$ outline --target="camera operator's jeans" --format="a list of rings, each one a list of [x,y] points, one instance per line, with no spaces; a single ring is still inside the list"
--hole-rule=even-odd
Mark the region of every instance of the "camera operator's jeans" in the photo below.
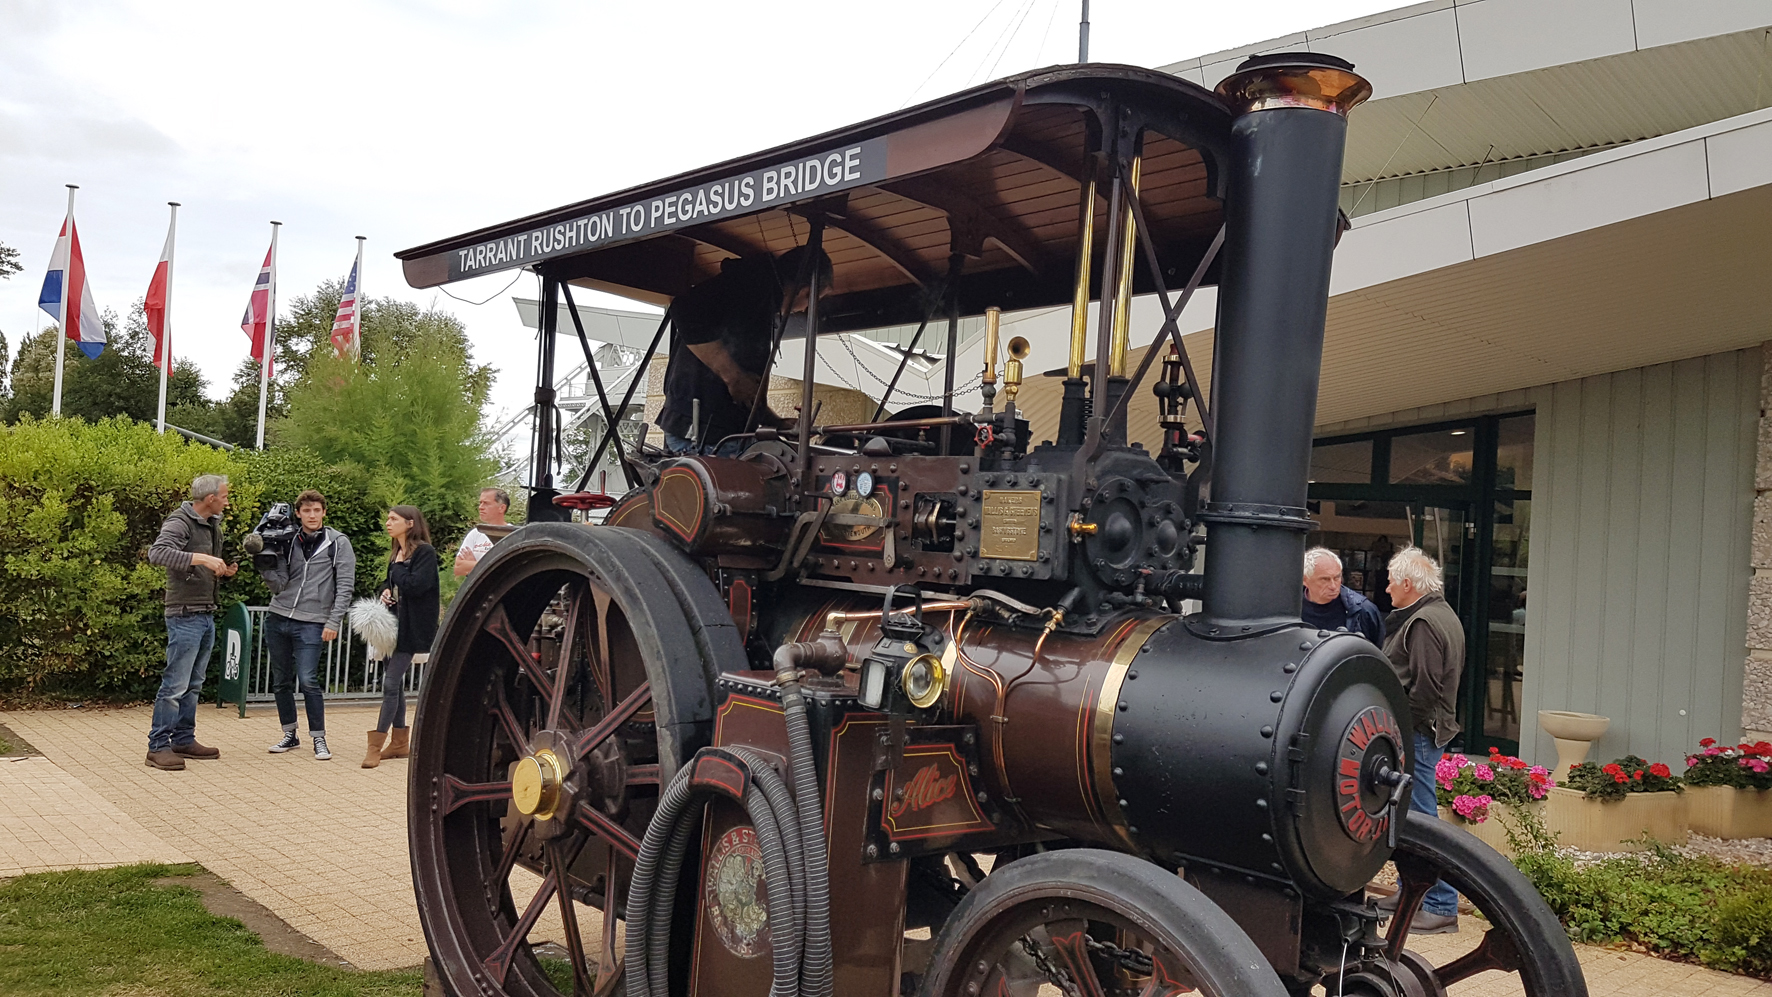
[[[281,725],[293,725],[297,719],[294,696],[298,683],[304,699],[310,732],[325,730],[322,690],[317,680],[317,669],[323,646],[323,623],[299,621],[271,613],[266,616],[266,646],[271,666],[273,691]]]
[[[1437,820],[1436,767],[1443,753],[1430,737],[1415,732],[1413,745],[1414,759],[1410,810]],[[1427,912],[1442,916],[1451,916],[1457,913],[1457,891],[1442,881],[1437,881],[1429,890],[1421,906]]]
[[[167,660],[162,683],[154,702],[148,744],[150,753],[193,743],[196,707],[214,645],[215,625],[212,615],[193,615],[169,616],[165,618],[168,633]]]

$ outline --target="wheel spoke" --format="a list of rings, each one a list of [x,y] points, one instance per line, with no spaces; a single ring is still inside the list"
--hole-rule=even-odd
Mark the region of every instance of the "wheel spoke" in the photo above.
[[[500,884],[505,884],[521,853],[533,824],[529,822],[523,822],[511,836],[505,847],[498,866],[488,888],[489,898],[491,889]]]
[[[497,703],[488,710],[498,720],[506,735],[511,741],[513,750],[519,754],[523,753],[528,745],[528,738],[510,706],[502,682],[496,682],[497,694]]]
[[[1386,938],[1386,957],[1394,961],[1400,958],[1405,948],[1411,924],[1426,895],[1438,878],[1437,871],[1432,864],[1417,857],[1398,853],[1393,858],[1399,873],[1398,886],[1398,902]]]
[[[549,694],[546,727],[550,729],[558,728],[567,688],[572,671],[573,650],[581,620],[586,590],[575,586],[570,601],[558,659]]]
[[[627,768],[626,786],[660,785],[660,769],[657,763],[652,764],[636,765]]]
[[[1140,992],[1139,997],[1171,997],[1178,994],[1191,993],[1195,991],[1192,976],[1184,971],[1178,973],[1171,969],[1160,955],[1152,955],[1153,967],[1150,982]]]
[[[443,794],[444,813],[448,814],[470,803],[509,799],[512,791],[511,781],[484,783],[468,783],[452,775],[444,775]]]
[[[573,849],[571,857],[567,857],[562,846],[557,840],[549,844],[548,851],[552,867],[551,874],[556,883],[556,892],[574,978],[574,997],[592,997],[593,984],[589,974],[584,945],[579,928],[575,903],[570,890],[569,873],[572,862],[588,839],[581,839]]]
[[[1435,976],[1441,987],[1449,987],[1482,972],[1493,970],[1508,972],[1518,972],[1521,966],[1520,956],[1513,940],[1500,930],[1493,928],[1485,932],[1477,948],[1442,967],[1435,969]]]
[[[544,877],[541,885],[511,932],[497,948],[483,962],[484,968],[499,984],[503,984],[518,946],[524,942],[539,917],[552,899],[557,887],[555,877],[551,874]]]
[[[608,842],[612,848],[627,857],[630,861],[637,858],[640,843],[628,831],[588,804],[581,803],[575,808],[574,815],[580,825]]]
[[[617,917],[616,908],[617,886],[617,873],[615,857],[611,854],[605,874],[602,933],[598,976],[595,997],[610,997],[618,991],[623,975],[623,967],[619,964],[616,949],[616,937]]]
[[[591,641],[587,641],[587,654],[591,661],[592,677],[604,706],[614,701],[609,635],[609,611],[612,603],[609,595],[600,589],[593,587],[592,596],[594,613],[592,619],[594,626],[594,649]]]
[[[493,635],[518,662],[524,674],[528,677],[539,693],[546,694],[550,689],[550,684],[534,655],[529,649],[526,642],[517,635],[503,606],[499,605],[489,614],[484,630]]]
[[[1068,921],[1047,925],[1047,931],[1064,969],[1069,975],[1081,997],[1105,997],[1105,993],[1097,976],[1090,958],[1087,941],[1087,923],[1080,921]]]
[[[643,706],[650,702],[651,692],[649,683],[642,683],[580,738],[576,745],[577,755],[581,758],[588,754],[631,718]]]

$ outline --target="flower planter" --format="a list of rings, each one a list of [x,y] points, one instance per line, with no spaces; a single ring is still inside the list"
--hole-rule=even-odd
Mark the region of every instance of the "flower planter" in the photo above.
[[[1558,844],[1588,851],[1610,852],[1639,850],[1642,846],[1638,840],[1646,830],[1654,840],[1671,845],[1685,844],[1688,837],[1688,802],[1685,794],[1674,792],[1628,793],[1622,800],[1608,801],[1586,798],[1581,791],[1560,787],[1550,789],[1545,814],[1546,828],[1557,836]]]
[[[1688,786],[1685,794],[1688,798],[1689,824],[1692,831],[1710,836],[1730,839],[1743,838],[1772,837],[1772,790],[1743,789],[1726,786]]]
[[[1470,823],[1457,816],[1449,807],[1442,806],[1438,808],[1440,819],[1464,830],[1511,860],[1516,855],[1507,842],[1506,829],[1513,826],[1518,834],[1515,807],[1507,803],[1495,802],[1490,804],[1488,820],[1478,823]],[[1524,805],[1537,814],[1542,821],[1544,817],[1545,802],[1539,801]]]

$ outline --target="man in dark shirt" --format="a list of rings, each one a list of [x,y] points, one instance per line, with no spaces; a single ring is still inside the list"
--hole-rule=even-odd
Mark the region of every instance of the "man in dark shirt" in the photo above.
[[[726,260],[719,274],[695,286],[672,303],[673,346],[665,377],[665,402],[658,419],[669,449],[677,453],[712,452],[730,435],[742,433],[770,358],[776,320],[781,316],[783,299],[791,298],[794,308],[800,308],[805,290],[801,273],[806,248],[801,246],[776,260],[764,255]],[[832,266],[822,251],[818,257],[820,291],[829,288]],[[772,424],[777,417],[764,406],[759,421]],[[735,441],[724,449],[736,453],[743,445]]]
[[[1305,623],[1320,630],[1345,630],[1363,635],[1374,644],[1382,646],[1384,638],[1384,625],[1376,606],[1362,595],[1343,586],[1343,564],[1333,551],[1323,547],[1316,547],[1307,551],[1304,557],[1302,618]]]

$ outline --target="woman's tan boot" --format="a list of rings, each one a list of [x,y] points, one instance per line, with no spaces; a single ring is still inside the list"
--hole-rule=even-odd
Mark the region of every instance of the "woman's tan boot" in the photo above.
[[[410,753],[409,745],[410,727],[397,727],[392,729],[390,738],[385,748],[380,751],[380,760],[409,757]]]
[[[367,753],[362,763],[362,767],[367,769],[377,767],[382,757],[382,749],[387,736],[385,732],[374,730],[368,732]]]

